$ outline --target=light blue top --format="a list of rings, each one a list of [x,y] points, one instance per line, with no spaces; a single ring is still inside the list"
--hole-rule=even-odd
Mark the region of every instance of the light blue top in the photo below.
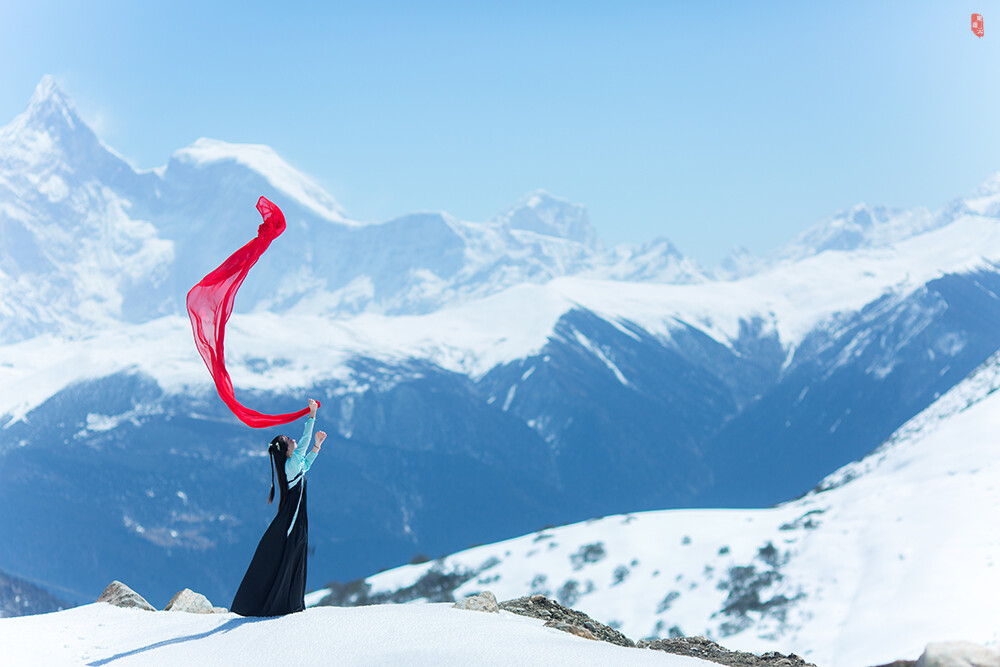
[[[285,467],[286,479],[290,481],[301,472],[303,474],[308,471],[316,457],[317,453],[310,451],[310,443],[312,439],[315,420],[311,417],[306,420],[303,433],[292,456],[286,460]]]

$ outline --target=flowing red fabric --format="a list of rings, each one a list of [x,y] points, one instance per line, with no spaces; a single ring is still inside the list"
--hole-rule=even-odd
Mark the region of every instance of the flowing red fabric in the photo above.
[[[256,237],[234,253],[221,265],[210,273],[188,292],[186,302],[196,346],[215,382],[220,398],[242,422],[253,428],[263,428],[292,422],[308,414],[309,407],[293,413],[269,415],[247,408],[236,400],[231,379],[225,367],[224,348],[225,326],[231,314],[236,294],[250,270],[276,237],[283,232],[286,226],[284,216],[277,206],[262,196],[258,199],[257,208],[263,219]]]

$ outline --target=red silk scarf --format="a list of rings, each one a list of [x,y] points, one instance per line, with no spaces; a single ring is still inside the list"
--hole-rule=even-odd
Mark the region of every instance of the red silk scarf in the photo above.
[[[256,237],[234,253],[221,265],[206,276],[187,293],[186,304],[197,348],[215,382],[220,398],[241,421],[253,428],[263,428],[292,422],[309,413],[309,407],[293,413],[274,415],[263,414],[244,406],[236,400],[231,379],[225,367],[224,348],[225,326],[231,314],[236,294],[250,270],[272,242],[284,231],[286,226],[284,216],[277,206],[262,196],[258,199],[257,208],[263,219]]]

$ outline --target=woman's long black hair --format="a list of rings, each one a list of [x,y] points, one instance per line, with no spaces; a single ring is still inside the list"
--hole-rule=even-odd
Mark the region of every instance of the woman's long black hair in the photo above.
[[[288,489],[288,485],[285,470],[285,463],[287,459],[287,451],[290,440],[286,435],[278,435],[271,442],[268,451],[271,460],[272,476],[272,480],[270,492],[268,499],[268,505],[273,502],[275,489],[274,478],[276,467],[279,486],[279,512],[283,505]]]

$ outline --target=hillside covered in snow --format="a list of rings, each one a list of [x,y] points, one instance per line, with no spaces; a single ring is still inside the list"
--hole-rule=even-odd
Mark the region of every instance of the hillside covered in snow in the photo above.
[[[995,602],[1000,580],[1000,462],[996,450],[1000,412],[1000,355],[994,355],[987,363],[903,427],[872,454],[835,472],[805,497],[765,510],[677,510],[616,515],[540,531],[515,539],[471,549],[431,562],[403,567],[312,594],[313,604],[350,604],[457,598],[489,589],[501,598],[528,593],[549,595],[635,637],[705,635],[733,648],[760,653],[767,651],[793,652],[820,666],[862,667],[918,657],[927,641],[971,640],[1000,646],[1000,606]]]

